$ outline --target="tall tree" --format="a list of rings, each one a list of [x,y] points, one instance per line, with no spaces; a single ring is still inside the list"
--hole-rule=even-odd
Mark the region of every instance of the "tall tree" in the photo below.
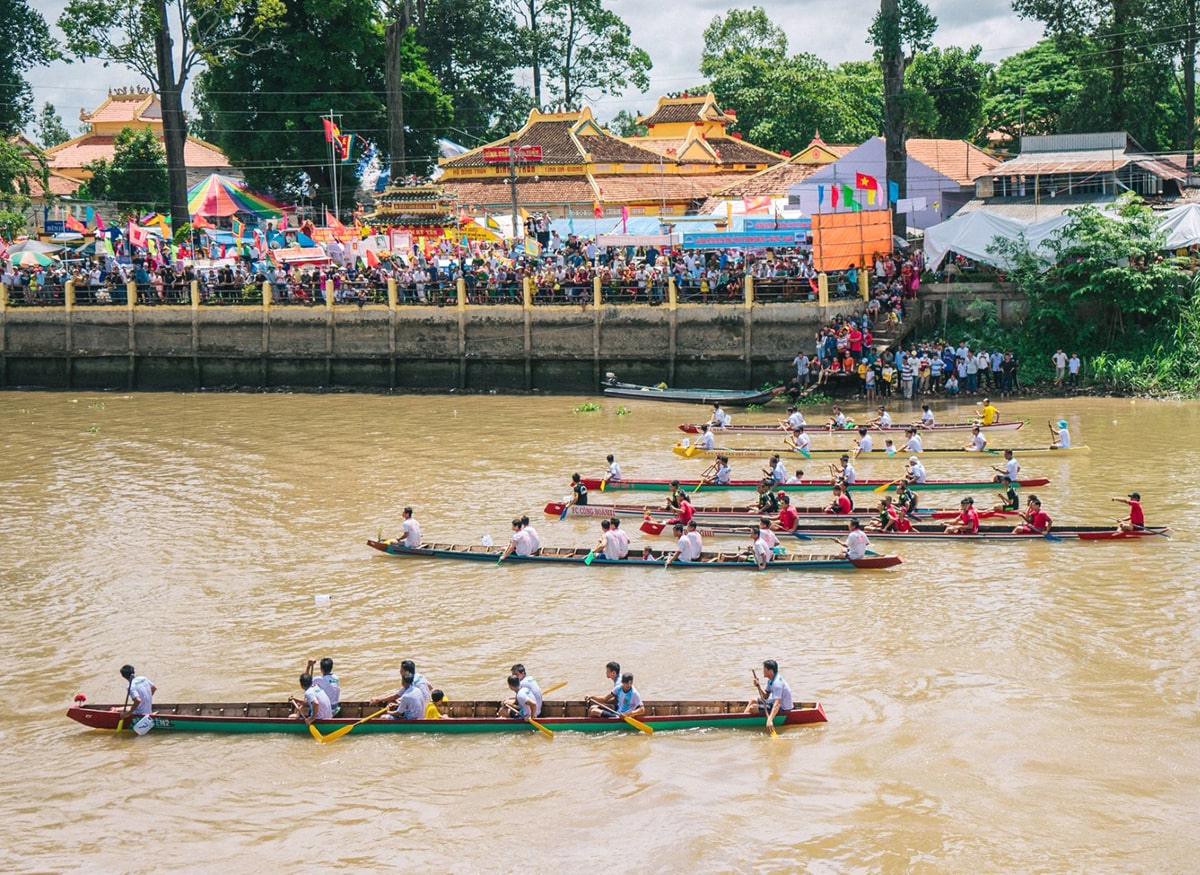
[[[416,39],[425,50],[425,61],[445,93],[453,96],[454,116],[450,126],[452,138],[471,146],[494,138],[500,127],[504,133],[512,130],[511,123],[528,112],[528,99],[523,99],[514,78],[514,72],[520,63],[516,26],[511,7],[488,0],[429,0],[416,5]]]
[[[86,166],[93,176],[80,189],[80,197],[117,203],[123,216],[150,210],[163,210],[169,201],[168,176],[163,149],[150,129],[125,128],[114,137],[114,155],[111,163],[102,158]]]
[[[952,139],[969,139],[977,136],[983,121],[982,109],[985,90],[992,65],[979,61],[981,46],[974,45],[967,49],[956,47],[941,49],[935,47],[918,54],[907,67],[905,79],[906,89],[926,96],[933,116],[933,124],[920,132],[932,137]]]
[[[43,148],[48,148],[65,142],[72,137],[67,130],[61,117],[52,103],[45,102],[37,119],[35,130],[38,140]]]
[[[907,195],[906,103],[904,88],[905,70],[913,55],[929,47],[931,37],[937,26],[936,20],[920,0],[881,0],[881,7],[870,29],[870,40],[876,46],[884,80],[884,136],[886,140],[886,166],[888,180],[898,187],[900,198]],[[893,229],[896,236],[904,237],[906,233],[905,215],[897,211],[893,215]],[[903,53],[906,46],[909,51],[908,57]]]
[[[186,124],[183,112],[183,91],[191,76],[209,65],[258,49],[257,39],[282,12],[281,0],[130,0],[112,0],[100,4],[91,0],[70,0],[57,23],[64,33],[69,53],[79,59],[97,58],[105,65],[116,64],[128,67],[146,78],[161,100],[172,220],[177,229],[188,222],[185,152]],[[245,19],[253,24],[252,34],[229,24]]]
[[[533,105],[539,108],[543,106],[542,80],[544,63],[548,47],[548,37],[545,19],[548,14],[547,8],[556,0],[509,0],[511,7],[519,22],[517,37],[517,44],[531,70]]]
[[[23,74],[29,69],[48,62],[58,54],[43,15],[29,6],[26,0],[3,0],[0,4],[0,33],[4,34],[0,42],[0,135],[13,134],[23,129],[32,116],[33,101],[31,89]]]
[[[545,63],[552,78],[549,83],[550,91],[569,107],[576,107],[583,101],[600,94],[617,94],[631,85],[644,92],[649,86],[648,72],[653,67],[649,54],[632,42],[631,29],[618,15],[604,7],[601,0],[554,0],[546,7],[550,14],[547,45],[548,57]]]
[[[403,45],[412,21],[413,12],[411,0],[384,0],[385,71],[387,122],[387,140],[389,157],[393,168],[404,167],[406,162],[406,151],[403,82]]]
[[[1000,62],[989,78],[982,107],[986,128],[1009,135],[1014,142],[1024,135],[1041,135],[1062,132],[1062,117],[1074,117],[1083,87],[1082,78],[1072,59],[1059,49],[1054,40],[1047,39]]]
[[[48,189],[48,168],[43,153],[26,150],[18,141],[5,137],[0,137],[0,237],[9,239],[24,232],[27,226],[27,211],[31,204],[31,195],[35,185],[43,191]]]
[[[716,15],[703,33],[704,45],[701,56],[700,71],[706,77],[716,76],[725,64],[734,62],[747,55],[755,55],[765,59],[785,59],[788,51],[788,40],[782,28],[772,22],[762,7],[754,6],[749,9],[731,9],[724,17]]]

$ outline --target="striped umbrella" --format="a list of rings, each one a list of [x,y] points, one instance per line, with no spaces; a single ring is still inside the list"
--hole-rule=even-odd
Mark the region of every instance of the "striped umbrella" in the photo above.
[[[214,173],[191,188],[188,193],[188,208],[190,216],[219,217],[228,217],[240,212],[252,214],[265,218],[279,218],[283,213],[280,205],[247,189],[243,184],[230,177]]]
[[[56,259],[46,254],[32,251],[25,251],[11,256],[11,263],[16,267],[23,267],[27,268],[40,267],[46,267],[54,264]]]

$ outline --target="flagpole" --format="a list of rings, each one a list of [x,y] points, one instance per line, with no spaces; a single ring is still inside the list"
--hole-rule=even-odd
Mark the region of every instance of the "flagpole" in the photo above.
[[[330,142],[331,172],[331,182],[333,197],[334,215],[340,222],[339,195],[338,188],[337,165],[335,150],[337,145],[331,137]],[[331,126],[336,126],[333,108],[330,106],[329,117]]]

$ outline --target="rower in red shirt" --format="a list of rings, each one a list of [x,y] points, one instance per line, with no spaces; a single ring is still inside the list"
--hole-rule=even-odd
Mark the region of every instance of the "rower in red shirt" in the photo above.
[[[974,534],[978,533],[980,520],[978,512],[975,508],[971,496],[963,499],[960,504],[961,510],[957,521],[947,524],[945,530],[945,534]]]
[[[665,525],[672,525],[679,524],[685,526],[691,521],[694,515],[694,508],[686,494],[681,493],[679,497],[679,504],[676,518],[666,521]]]
[[[793,532],[797,528],[799,520],[798,512],[791,506],[790,497],[787,493],[780,491],[779,496],[781,507],[779,512],[778,521],[779,530],[785,532]]]
[[[1014,533],[1036,534],[1043,535],[1049,534],[1052,522],[1048,514],[1043,511],[1041,501],[1035,496],[1030,496],[1027,501],[1028,510],[1022,515],[1026,521],[1013,529]]]
[[[833,500],[830,506],[827,510],[828,513],[843,515],[851,513],[852,509],[852,504],[849,498],[840,484],[833,485]]]
[[[1117,532],[1131,532],[1144,530],[1145,526],[1143,509],[1140,504],[1140,494],[1135,492],[1129,494],[1126,498],[1114,497],[1110,500],[1127,504],[1129,508],[1129,515],[1117,521]]]

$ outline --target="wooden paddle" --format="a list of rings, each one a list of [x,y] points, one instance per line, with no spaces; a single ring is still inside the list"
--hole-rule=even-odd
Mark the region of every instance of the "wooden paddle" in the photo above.
[[[590,550],[586,556],[583,563],[586,566],[590,566],[592,563],[596,555],[595,550]]]
[[[704,484],[705,486],[705,478],[710,474],[715,472],[716,468],[716,463],[707,467],[700,475],[696,486],[690,494],[695,495]]]
[[[886,491],[887,489],[904,481],[903,477],[898,479],[881,485],[872,490],[876,493],[881,493]]]
[[[330,742],[349,734],[354,728],[363,723],[373,719],[383,714],[388,710],[386,706],[384,708],[361,719],[352,724],[342,727],[327,735],[323,736],[318,734],[318,738],[323,742]]]
[[[125,717],[124,713],[128,705],[131,694],[132,677],[127,688],[125,700],[122,706],[122,715],[118,722],[115,732],[119,733],[122,730]]]
[[[654,731],[652,727],[627,715],[622,714],[612,709],[593,700],[594,704],[602,710],[612,714],[634,728],[648,735],[652,735]]]
[[[550,729],[535,720],[531,716],[523,719],[528,723],[548,737],[553,738],[554,734]],[[519,715],[519,711],[511,705],[504,703],[504,705],[511,713]]]
[[[765,706],[767,695],[762,689],[760,683],[756,670],[752,669],[752,674],[754,681],[756,691],[763,701]],[[773,738],[779,738],[773,723],[768,714],[767,725]]]
[[[1139,530],[1155,535],[1160,535],[1170,539],[1169,533],[1172,531],[1168,526],[1161,529],[1156,529],[1144,526]],[[1127,522],[1127,520],[1112,518],[1114,522],[1120,523]]]
[[[556,691],[561,688],[566,686],[568,682],[561,682],[542,691],[543,698],[547,694]]]
[[[564,521],[569,513],[572,503],[565,503],[563,508],[559,516],[559,521]]]

